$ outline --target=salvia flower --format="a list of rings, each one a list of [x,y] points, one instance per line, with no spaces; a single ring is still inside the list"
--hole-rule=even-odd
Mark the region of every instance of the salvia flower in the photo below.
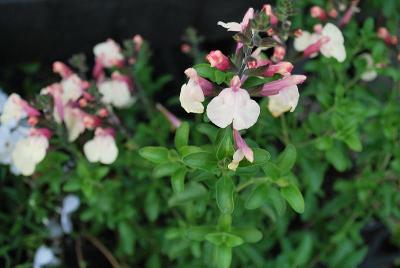
[[[173,129],[177,129],[181,124],[182,123],[180,119],[179,119],[172,113],[161,104],[157,102],[156,107],[165,117],[170,123]]]
[[[240,130],[249,128],[255,124],[260,113],[260,108],[256,101],[251,99],[249,93],[244,89],[240,88],[241,84],[239,76],[236,76],[231,79],[230,87],[222,90],[219,94],[211,100],[207,107],[207,115],[211,122],[221,128],[224,128],[233,123],[233,129]]]
[[[189,79],[187,83],[182,85],[179,99],[182,107],[188,113],[204,113],[204,108],[202,103],[205,98],[205,93],[213,86],[208,81],[198,76],[196,70],[192,68],[188,68],[190,69],[185,70],[185,73]],[[202,89],[201,83],[207,86],[203,86]],[[203,87],[205,89],[203,92]]]
[[[288,111],[293,112],[297,106],[298,101],[300,96],[299,93],[297,85],[294,85],[283,88],[278,94],[269,96],[268,98],[269,98],[268,108],[271,113],[274,117],[277,117],[284,113]]]
[[[293,68],[293,64],[289,62],[285,61],[283,61],[276,64],[268,65],[268,66],[264,73],[264,76],[270,77],[276,74],[279,74],[283,76],[290,74]]]
[[[37,164],[41,162],[44,158],[46,154],[47,149],[49,145],[49,139],[51,134],[48,129],[31,129],[29,136],[23,139],[19,140],[16,144],[14,149],[12,153],[12,159],[13,163],[18,170],[25,176],[29,176],[33,174],[35,170]]]
[[[366,67],[366,71],[361,74],[361,79],[364,81],[368,82],[372,81],[377,77],[377,73],[374,67],[374,61],[370,53],[365,53],[360,56],[363,58],[364,58],[367,64]]]
[[[214,50],[216,51],[211,51],[206,57],[206,58],[212,67],[214,67],[222,71],[224,71],[230,68],[230,62],[227,56],[226,56],[219,50]]]
[[[252,149],[248,146],[244,139],[241,137],[239,132],[235,129],[234,128],[233,133],[233,134],[236,150],[233,156],[233,160],[232,161],[228,166],[229,169],[235,171],[237,168],[240,162],[241,161],[245,158],[250,162],[254,162],[254,157]]]
[[[91,140],[85,143],[84,148],[84,153],[89,162],[96,163],[94,162],[99,162],[103,164],[109,164],[113,163],[116,159],[118,155],[118,149],[115,142],[114,135],[114,131],[111,129],[107,129],[97,128],[95,132],[95,137]]]
[[[120,46],[113,40],[109,39],[106,41],[98,44],[93,48],[93,52],[96,58],[96,63],[100,63],[102,66],[107,67],[120,66],[122,63],[124,59]]]
[[[241,23],[234,22],[230,22],[226,23],[221,21],[220,20],[217,24],[225,28],[229,31],[239,32],[243,32],[247,27],[251,18],[252,20],[254,16],[254,10],[253,8],[249,8],[244,17]]]
[[[79,108],[78,107],[66,106],[64,112],[64,120],[68,133],[68,141],[71,142],[75,141],[79,136],[81,134],[85,131],[86,128],[84,119],[85,113]]]
[[[127,76],[122,75],[115,71],[112,75],[112,79],[106,80],[99,83],[98,86],[99,91],[102,95],[102,101],[107,104],[110,104],[117,108],[125,108],[130,106],[135,101],[131,93],[132,83]]]
[[[283,89],[303,83],[306,79],[306,76],[302,75],[290,75],[281,79],[270,82],[265,84],[262,89],[260,93],[263,96],[269,96],[278,94]]]
[[[8,98],[3,107],[3,109],[2,113],[0,117],[0,122],[3,124],[7,124],[11,123],[13,124],[17,124],[20,120],[30,116],[39,116],[40,112],[31,106],[17,94],[13,92]]]

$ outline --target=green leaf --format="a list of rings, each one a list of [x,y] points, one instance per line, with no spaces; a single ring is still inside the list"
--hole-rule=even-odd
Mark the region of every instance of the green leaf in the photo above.
[[[219,130],[217,136],[215,145],[216,149],[216,155],[219,160],[223,159],[227,157],[231,158],[234,152],[234,145],[232,132],[232,128],[229,126],[227,127]]]
[[[297,187],[293,185],[289,185],[289,186],[281,188],[281,193],[282,195],[293,209],[294,210],[298,213],[303,213],[304,211],[304,201],[303,197],[301,193]]]
[[[231,177],[224,176],[219,179],[216,183],[216,199],[218,207],[223,214],[230,214],[233,212],[234,208],[234,200],[235,186],[233,182]]]
[[[167,162],[156,166],[153,172],[154,179],[155,178],[159,178],[172,175],[173,174],[180,168],[183,166],[180,163],[176,162]]]
[[[293,167],[295,163],[297,155],[296,149],[292,144],[288,144],[285,149],[280,155],[278,158],[277,163],[277,165],[283,173],[286,173],[290,171]]]
[[[214,172],[218,171],[217,162],[217,160],[214,155],[208,152],[199,152],[197,153],[191,154],[183,158],[183,162],[189,167],[201,169],[208,172]]]
[[[205,236],[209,233],[215,232],[216,231],[215,227],[207,226],[192,226],[188,228],[186,234],[188,238],[188,239],[196,241],[203,241],[205,240]]]
[[[224,232],[216,232],[212,233],[208,233],[205,237],[206,240],[217,246],[221,246],[234,247],[238,246],[244,243],[244,240],[240,237],[236,235],[230,233]]]
[[[258,229],[250,227],[246,227],[242,228],[234,227],[233,229],[232,227],[231,233],[236,235],[242,238],[245,242],[250,243],[255,243],[261,240],[263,236],[263,235]]]
[[[262,167],[263,170],[265,174],[273,180],[278,180],[281,176],[281,172],[278,166],[275,164],[271,162],[266,162]]]
[[[169,153],[168,149],[164,147],[157,147],[147,146],[149,147],[144,147],[139,150],[139,154],[144,158],[152,162],[157,164],[164,163],[168,161],[168,157]]]
[[[186,146],[188,145],[189,135],[189,129],[190,131],[189,124],[186,122],[182,122],[181,124],[176,131],[174,142],[177,149],[181,149],[181,147]]]
[[[229,72],[225,72],[221,71],[207,63],[202,63],[194,66],[192,67],[197,70],[198,75],[204,78],[206,78],[220,85],[220,84],[225,83],[229,83],[229,82],[233,76],[233,73]]]
[[[265,183],[260,185],[259,185],[255,188],[253,190],[248,197],[245,203],[245,208],[250,210],[259,208],[260,207],[264,204],[267,198],[267,191],[268,187]]]
[[[154,190],[149,190],[146,196],[146,198],[144,204],[145,211],[146,215],[151,222],[152,220],[152,222],[156,220],[159,214],[160,208],[159,199]]]
[[[168,204],[170,206],[174,206],[186,203],[202,197],[206,195],[208,193],[206,189],[202,184],[193,182],[189,184],[188,185],[183,192],[177,193],[169,199]]]
[[[184,191],[184,183],[187,170],[185,167],[182,167],[174,173],[171,177],[171,183],[174,193],[180,193]]]
[[[222,246],[220,247],[216,247],[215,250],[215,266],[219,268],[228,268],[231,266],[232,258],[232,249],[229,247]]]
[[[128,223],[124,222],[120,222],[118,226],[118,230],[120,239],[120,246],[125,254],[129,255],[133,254],[134,249],[135,239],[136,236],[132,227]]]

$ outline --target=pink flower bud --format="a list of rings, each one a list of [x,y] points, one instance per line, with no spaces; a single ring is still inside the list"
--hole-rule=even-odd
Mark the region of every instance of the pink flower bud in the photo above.
[[[381,39],[385,41],[388,45],[392,44],[392,38],[387,28],[383,27],[380,27],[377,32],[377,36]]]
[[[88,114],[84,113],[86,114],[83,114],[83,121],[85,128],[92,129],[100,125],[101,119],[96,116],[95,116]]]
[[[310,10],[311,17],[316,18],[320,20],[322,20],[322,21],[327,19],[327,15],[326,13],[321,7],[317,6],[313,6]]]
[[[32,136],[43,136],[47,138],[48,139],[50,139],[52,135],[52,132],[47,128],[31,128],[29,132],[29,135]]]
[[[359,0],[354,0],[351,4],[349,8],[347,10],[344,15],[341,19],[339,23],[339,26],[342,27],[348,24],[350,21],[354,13],[359,11],[359,9],[357,7]]]
[[[82,108],[87,106],[88,102],[85,98],[83,98],[79,100],[79,106],[82,107]]]
[[[398,43],[398,37],[396,36],[392,36],[391,39],[391,44],[393,45],[397,45]]]
[[[328,13],[329,16],[333,18],[337,18],[338,14],[337,10],[333,8],[334,9],[331,9]]]
[[[254,157],[252,149],[249,147],[245,141],[241,136],[239,132],[235,129],[233,129],[233,135],[236,149],[241,150],[244,155],[249,162],[253,162],[254,161]]]
[[[28,118],[28,124],[33,127],[33,126],[37,125],[38,121],[39,121],[38,117],[34,116],[32,116]]]
[[[265,5],[264,5],[262,9],[269,18],[270,24],[272,25],[276,25],[278,22],[279,21],[277,16],[273,13],[271,5],[267,4]]]
[[[230,83],[230,87],[233,91],[237,91],[239,89],[241,85],[241,81],[239,77],[240,76],[235,75],[231,80]]]
[[[274,49],[274,51],[273,58],[275,62],[278,62],[283,60],[285,56],[286,52],[286,51],[285,47],[281,46],[276,46]]]
[[[290,86],[291,86],[303,83],[306,79],[306,75],[291,75],[275,81],[273,81],[268,83],[264,85],[260,93],[263,96],[269,96],[278,94],[280,90],[281,90]]]
[[[194,68],[189,68],[185,70],[185,74],[189,79],[193,79],[200,87],[202,90],[204,95],[207,96],[212,95],[213,91],[214,91],[213,86],[213,84],[209,81],[199,76]]]
[[[175,129],[176,129],[180,126],[182,122],[173,114],[169,111],[162,105],[159,102],[158,104],[157,102],[156,107],[165,117],[171,124],[171,126]]]
[[[101,108],[103,109],[100,109],[97,113],[99,117],[104,118],[108,116],[109,114],[108,110],[105,108]]]
[[[104,69],[104,67],[101,60],[100,59],[96,59],[94,67],[92,73],[93,77],[98,81],[103,80],[105,76]]]
[[[181,45],[181,49],[182,53],[183,53],[187,54],[191,52],[192,48],[189,44],[188,44],[185,43]]]
[[[321,34],[323,29],[323,26],[320,24],[315,24],[313,28],[315,33]]]
[[[273,65],[269,65],[265,72],[264,73],[265,76],[270,77],[274,75],[275,74],[286,75],[290,74],[293,68],[293,64],[289,62],[283,61]]]
[[[133,41],[135,45],[135,49],[136,51],[140,51],[141,48],[143,43],[143,39],[141,35],[135,35],[132,40],[133,40]]]
[[[216,51],[211,51],[206,57],[206,58],[209,62],[211,66],[216,68],[222,71],[228,70],[230,66],[230,62],[227,56],[226,56],[219,50],[214,50]]]
[[[305,49],[303,53],[303,56],[307,58],[310,57],[311,57],[320,51],[321,46],[325,44],[330,41],[329,37],[323,36],[318,41],[313,44],[312,44]]]
[[[59,61],[57,61],[53,63],[53,72],[57,73],[63,78],[67,78],[71,75],[73,74],[72,70],[66,65],[63,63]]]
[[[303,33],[302,29],[296,29],[294,33],[295,38],[296,37],[300,37]]]

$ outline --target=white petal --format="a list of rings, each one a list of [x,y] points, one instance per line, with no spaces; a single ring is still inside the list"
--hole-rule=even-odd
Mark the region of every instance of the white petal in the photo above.
[[[342,33],[338,27],[331,23],[327,23],[324,27],[321,34],[330,38],[330,42],[337,43],[344,43],[344,38]]]
[[[256,123],[260,113],[260,108],[257,102],[251,99],[247,91],[243,89],[239,89],[235,94],[235,106],[233,122],[233,126],[236,130],[240,130],[249,128]]]
[[[346,58],[346,54],[345,45],[344,47],[343,43],[336,43],[328,42],[328,43],[323,45],[320,50],[321,54],[325,56],[326,57],[332,57],[339,61],[339,62],[343,62]]]
[[[221,128],[225,128],[233,122],[235,106],[234,108],[235,98],[234,93],[231,88],[227,88],[222,90],[219,95],[213,98],[210,102],[207,107],[207,115],[211,122]]]
[[[100,151],[99,153],[100,148],[97,145],[97,143],[95,139],[92,139],[85,143],[84,148],[83,146],[84,152],[84,153],[89,162],[94,163],[99,161],[100,157]]]
[[[130,92],[129,87],[125,82],[116,80],[109,80],[103,82],[99,84],[98,89],[99,87],[99,91],[103,96],[102,100],[104,103],[111,104],[118,108],[125,108],[131,105],[134,101],[133,97],[132,97]]]
[[[361,79],[364,81],[369,82],[374,80],[377,76],[377,72],[374,70],[370,70],[365,72],[361,75]]]
[[[56,257],[52,249],[49,248],[43,245],[42,244],[37,250],[35,254],[33,268],[41,268],[45,266],[58,263],[59,260]]]
[[[73,194],[69,195],[68,195],[64,198],[63,203],[62,211],[65,213],[71,213],[75,211],[79,208],[80,202],[80,198],[75,195],[71,195]]]
[[[305,31],[304,30],[300,36],[294,39],[294,47],[296,51],[304,51],[311,43],[311,35],[309,32]]]
[[[202,103],[204,100],[204,94],[202,89],[201,88],[194,80],[190,79],[187,84],[182,85],[180,95],[180,101],[181,105],[185,110],[188,113],[202,113],[204,112],[204,108]]]
[[[68,140],[71,142],[76,140],[79,136],[79,135],[85,131],[85,126],[79,109],[66,107],[64,111],[64,119],[68,132]]]
[[[62,97],[62,101],[64,105],[68,103],[70,101],[76,101],[82,94],[81,80],[80,79],[77,75],[72,75],[66,79],[62,80],[61,84],[63,89]]]
[[[272,115],[276,117],[279,116],[285,112],[289,111],[292,112],[294,111],[297,105],[299,97],[298,87],[296,86],[292,86],[286,88],[282,90],[276,95],[269,96],[269,101],[268,108]]]
[[[9,96],[7,100],[4,104],[2,113],[0,117],[0,120],[1,124],[9,124],[16,125],[16,123],[20,120],[26,117],[27,115],[26,113],[19,103],[21,99],[21,98],[18,94],[14,93]]]
[[[100,156],[100,162],[103,164],[109,164],[113,163],[116,159],[118,155],[118,149],[115,142],[114,138],[108,135],[103,137],[99,137],[101,140],[101,147],[103,151],[101,155]]]
[[[242,27],[240,23],[235,22],[231,22],[225,23],[221,21],[220,20],[217,24],[220,26],[224,27],[225,28],[229,31],[231,31],[240,32],[242,29]]]

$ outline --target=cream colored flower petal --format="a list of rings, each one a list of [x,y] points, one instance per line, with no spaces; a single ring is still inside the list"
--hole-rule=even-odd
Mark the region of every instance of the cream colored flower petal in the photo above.
[[[240,23],[234,22],[229,22],[227,23],[220,21],[217,23],[220,27],[221,26],[225,28],[229,31],[231,31],[240,32],[242,29],[242,27]]]
[[[337,43],[344,43],[344,38],[342,33],[338,27],[331,23],[327,23],[324,27],[321,34],[330,38],[330,42]]]
[[[221,128],[224,128],[231,124],[234,118],[235,106],[235,94],[231,88],[227,88],[222,90],[220,94],[211,100],[207,107],[207,115],[211,122]]]
[[[187,113],[202,113],[204,112],[204,108],[202,103],[204,100],[204,94],[200,86],[191,79],[190,79],[187,84],[182,85],[179,99],[181,104],[181,105]]]
[[[257,102],[251,99],[247,91],[243,89],[239,89],[235,94],[235,108],[234,112],[233,125],[234,129],[239,130],[250,128],[252,126],[256,123],[260,113],[260,108]]]
[[[288,111],[293,112],[295,109],[297,105],[299,97],[298,87],[296,86],[292,86],[286,88],[282,90],[276,95],[269,96],[269,101],[268,108],[272,115],[276,117],[277,117],[284,113]]]
[[[300,36],[294,39],[294,47],[296,51],[304,51],[308,46],[312,44],[311,41],[311,36],[312,36],[309,32],[305,31],[304,30]]]
[[[106,136],[102,137],[98,137],[99,141],[99,145],[101,146],[101,153],[99,158],[100,160],[99,161],[103,164],[110,164],[114,162],[117,158],[118,154],[118,149],[115,142],[114,138],[111,136]]]

